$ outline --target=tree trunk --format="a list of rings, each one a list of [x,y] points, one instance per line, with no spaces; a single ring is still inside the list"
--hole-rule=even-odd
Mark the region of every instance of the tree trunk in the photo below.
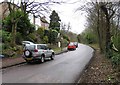
[[[110,18],[109,20],[108,16],[106,16],[107,27],[106,28],[106,52],[109,52],[110,48],[111,40],[110,27]]]
[[[105,6],[107,5],[101,5],[101,10],[105,13],[106,19],[106,31],[105,29],[106,33],[106,42],[105,43],[106,53],[110,52],[111,40],[110,26],[110,20],[114,13],[113,11],[111,15],[109,13],[109,9]]]
[[[100,33],[100,22],[99,24],[100,20],[99,19],[100,15],[99,17],[100,13],[99,8],[97,8],[97,13],[98,17],[97,22],[97,31],[99,43],[99,45],[101,53],[103,53],[102,45],[102,41]],[[98,7],[98,6],[97,5],[97,7]]]
[[[16,31],[17,23],[13,23],[12,28],[12,35],[11,46],[14,47],[16,46],[16,41],[15,43],[16,39]]]

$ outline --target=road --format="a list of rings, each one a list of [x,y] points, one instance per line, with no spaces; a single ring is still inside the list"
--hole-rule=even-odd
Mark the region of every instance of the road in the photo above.
[[[88,46],[81,44],[79,44],[79,47],[74,51],[69,51],[65,53],[58,55],[55,56],[55,60],[44,62],[46,63],[36,64],[31,64],[33,65],[26,64],[19,66],[8,68],[2,71],[2,82],[5,83],[73,83],[77,82],[80,77],[80,75],[84,68],[92,57],[93,55],[94,50]]]

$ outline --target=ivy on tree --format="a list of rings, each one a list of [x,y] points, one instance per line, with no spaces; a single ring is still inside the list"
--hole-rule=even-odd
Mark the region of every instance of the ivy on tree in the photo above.
[[[35,28],[30,22],[29,17],[28,19],[28,14],[24,14],[23,11],[17,10],[15,11],[14,11],[8,15],[5,19],[4,21],[3,19],[3,29],[5,29],[5,31],[12,32],[12,24],[11,19],[14,17],[15,21],[18,17],[19,19],[18,23],[17,21],[17,26],[16,31],[20,33],[24,36],[25,34],[25,36],[30,33],[32,33],[35,29]],[[11,14],[14,15],[14,16],[11,16]],[[13,13],[14,14],[12,14],[12,13]]]

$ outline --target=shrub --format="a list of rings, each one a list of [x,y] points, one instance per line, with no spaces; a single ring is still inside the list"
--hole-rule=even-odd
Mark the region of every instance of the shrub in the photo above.
[[[120,54],[120,33],[118,36],[114,36],[113,38],[113,42],[116,48],[117,48]]]
[[[113,53],[113,55],[111,59],[113,64],[116,65],[120,65],[120,54],[118,53]]]
[[[16,35],[16,44],[21,45],[23,40],[23,38],[21,34],[22,33],[17,32]]]
[[[21,55],[23,51],[22,48],[22,46],[11,47],[9,46],[8,48],[7,44],[3,44],[4,48],[7,47],[7,49],[2,49],[2,54],[6,56],[4,57],[18,57],[18,55]]]
[[[40,36],[41,40],[44,36],[44,28],[40,27],[41,28],[38,28],[37,32]]]
[[[56,44],[57,40],[58,32],[55,30],[50,30],[49,33],[49,37],[48,35],[49,41],[49,43]]]
[[[10,47],[9,43],[2,43],[2,50],[7,49],[11,48]]]
[[[68,37],[69,36],[63,35],[63,38],[67,40],[69,40]]]
[[[0,54],[2,54],[2,51],[3,47],[2,49],[3,45],[4,44],[0,43]]]
[[[3,30],[0,30],[0,38],[2,38],[2,42],[4,43],[12,41],[11,40],[11,33],[8,32]]]
[[[43,39],[43,43],[48,43],[48,36],[44,36]]]
[[[62,44],[63,48],[65,46],[67,46],[68,42],[66,39],[63,39],[62,42],[63,46]]]
[[[37,37],[35,33],[36,32],[32,33],[31,33],[28,35],[26,40],[33,42],[35,42],[37,38],[35,37]]]
[[[109,51],[105,53],[107,58],[111,59],[113,56],[113,50],[111,49],[109,49]]]

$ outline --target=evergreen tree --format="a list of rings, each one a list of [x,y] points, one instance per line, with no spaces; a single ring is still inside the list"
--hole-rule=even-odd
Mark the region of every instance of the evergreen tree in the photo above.
[[[58,15],[59,14],[55,12],[57,11],[53,10],[51,15],[50,16],[50,23],[49,28],[53,30],[55,30],[59,32],[60,28],[60,22],[58,21],[61,21]]]

